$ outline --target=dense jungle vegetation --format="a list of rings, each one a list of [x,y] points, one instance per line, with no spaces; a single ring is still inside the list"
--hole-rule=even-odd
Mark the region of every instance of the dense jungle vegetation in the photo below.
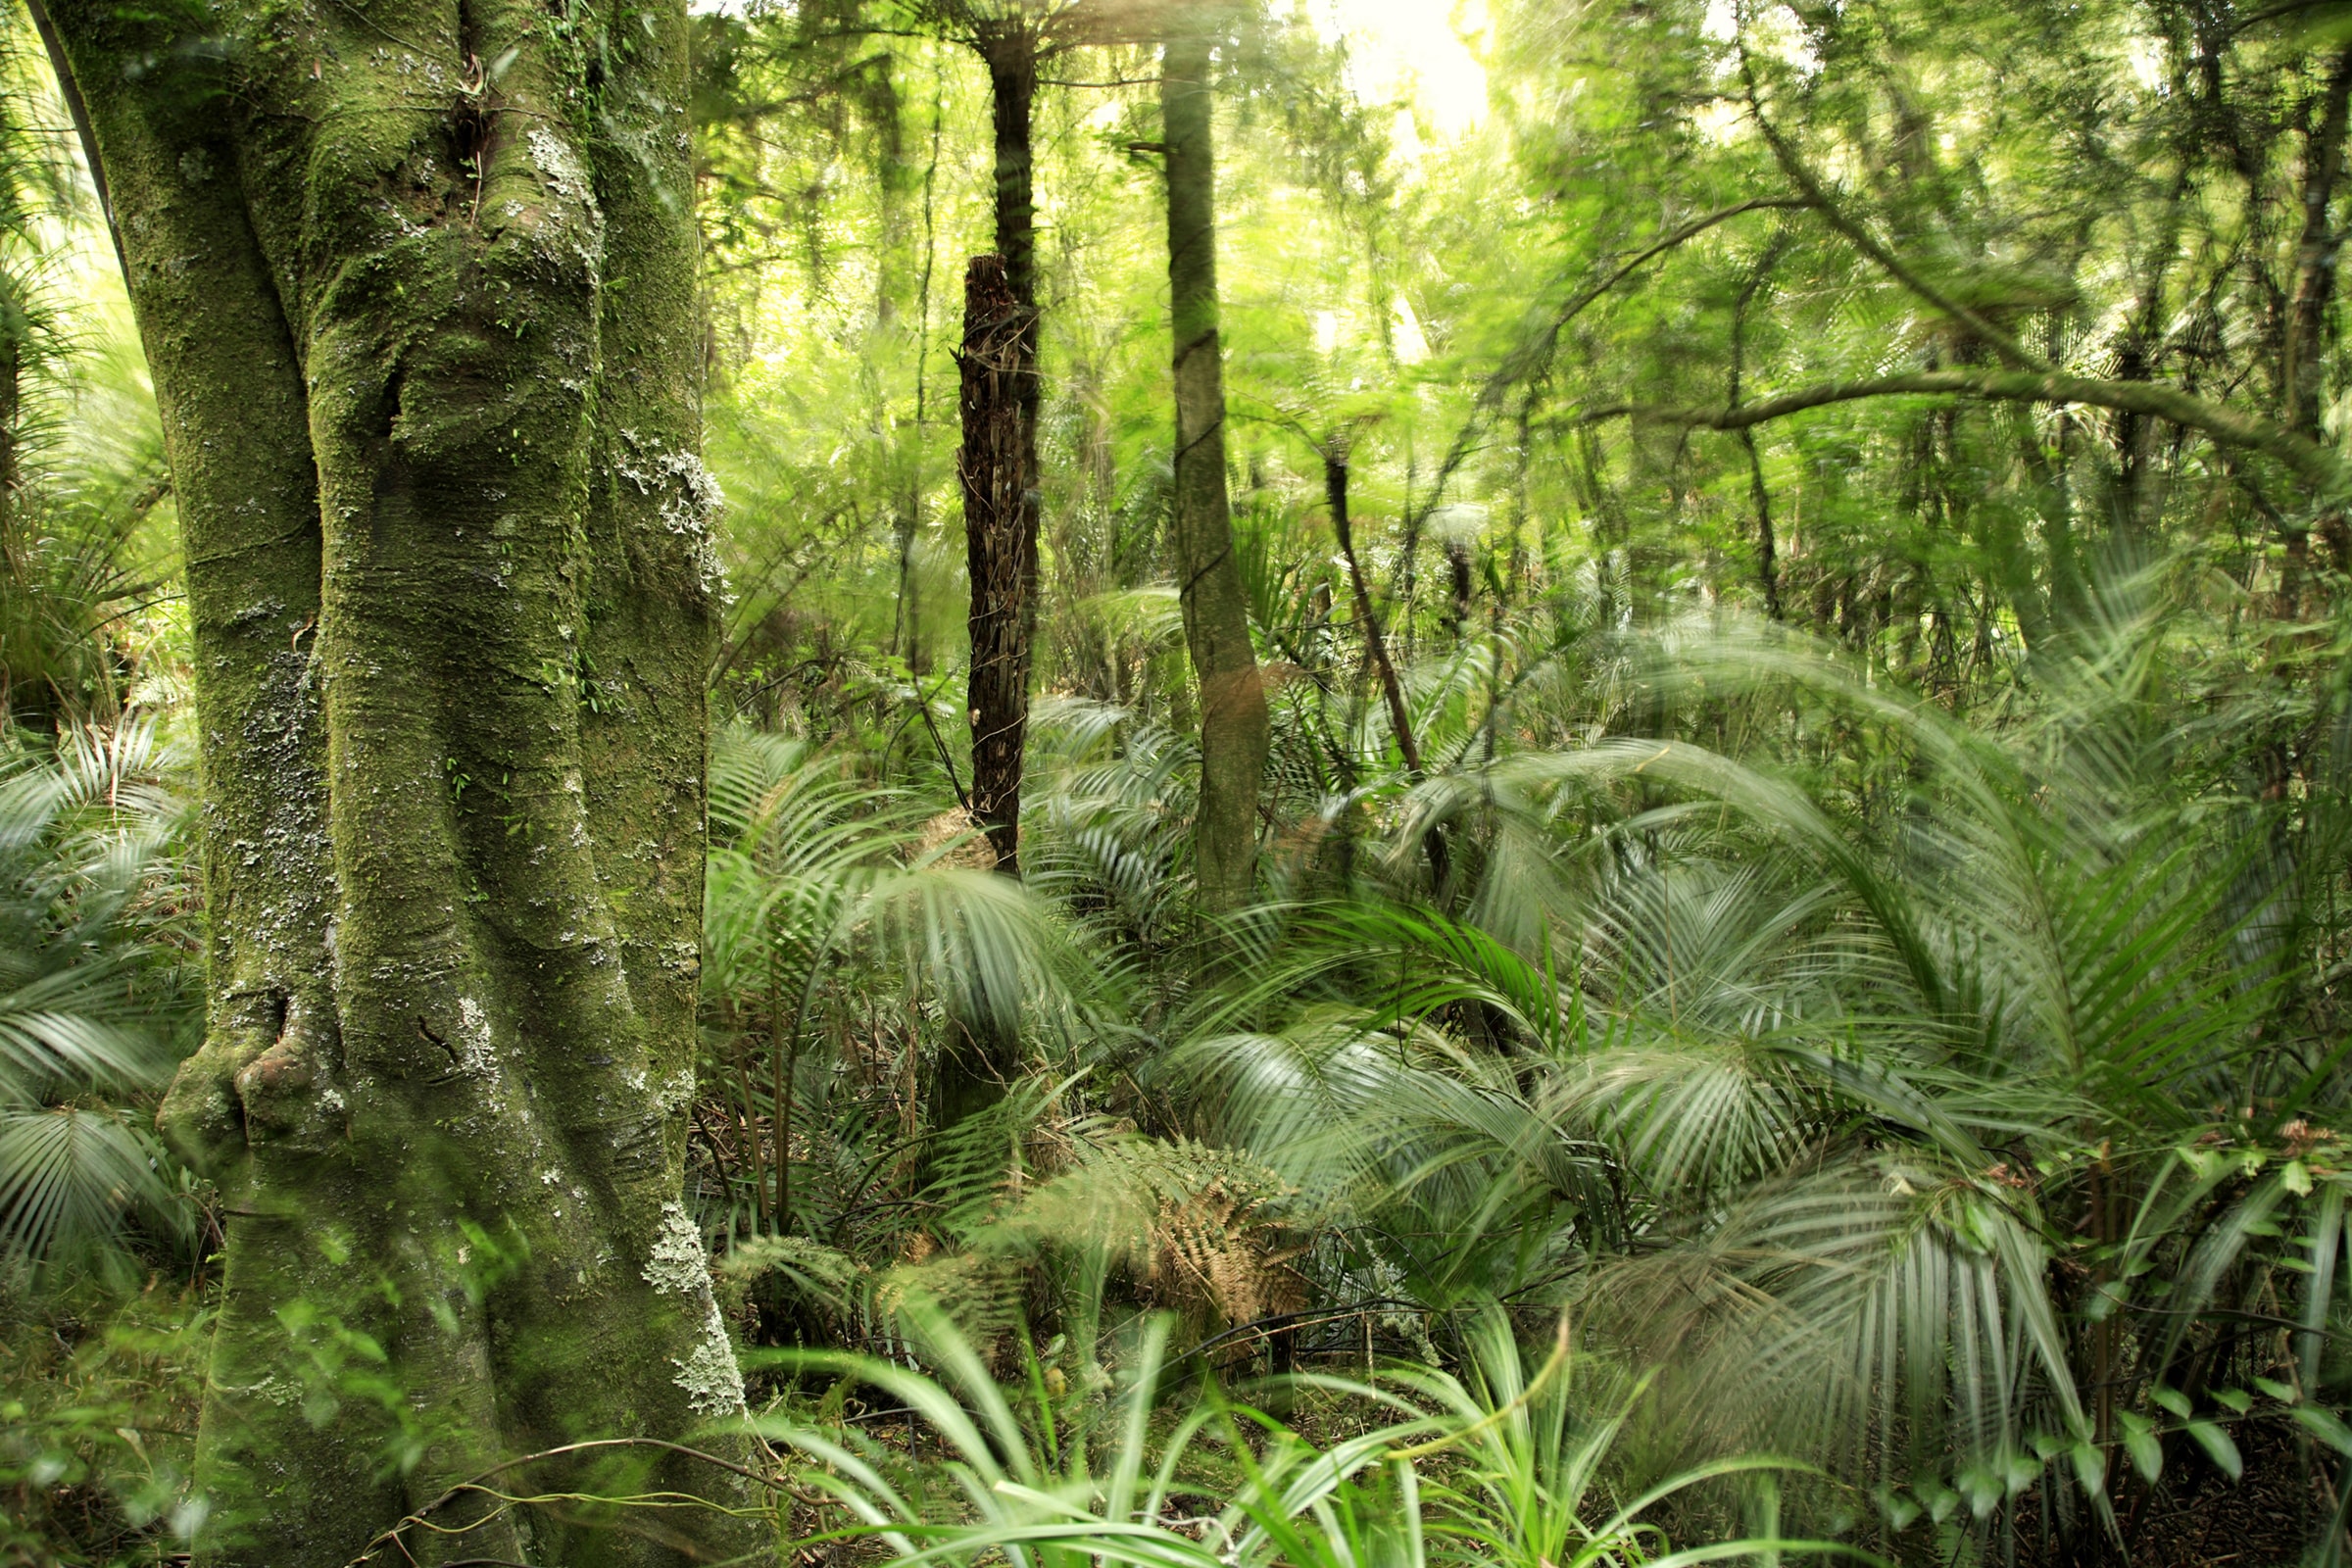
[[[2352,381],[2338,265],[2352,207],[2352,5],[2334,0],[915,0],[8,2],[0,83],[0,1562],[1016,1564],[1018,1568],[2342,1563],[2352,1543]],[[247,215],[284,367],[200,314],[234,283],[221,204]],[[642,1167],[546,1153],[572,1085],[648,1127]],[[571,262],[500,260],[544,197],[591,305],[554,308]],[[409,917],[461,931],[456,957],[402,969]]]

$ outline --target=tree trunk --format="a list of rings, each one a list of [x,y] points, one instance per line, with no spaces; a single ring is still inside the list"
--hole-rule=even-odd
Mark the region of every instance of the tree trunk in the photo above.
[[[1027,362],[1036,318],[1012,296],[1002,256],[975,257],[967,268],[965,327],[960,363],[962,444],[958,459],[964,512],[969,586],[969,714],[972,738],[972,810],[990,839],[1001,871],[1017,876],[1019,810],[1036,568],[1035,475],[1024,432],[1018,382],[1035,380]]]
[[[1034,266],[1031,126],[1036,81],[1036,38],[1017,16],[980,38],[994,96],[997,255],[975,258],[967,270],[961,404],[963,446],[958,460],[964,499],[970,588],[969,715],[973,756],[972,809],[990,840],[1001,871],[1017,876],[1020,795],[1037,592],[1037,421],[1040,403]]]
[[[1233,545],[1227,483],[1214,222],[1214,161],[1208,39],[1189,28],[1169,38],[1163,62],[1162,96],[1166,163],[1176,420],[1173,500],[1175,545],[1182,585],[1181,608],[1200,699],[1201,784],[1194,833],[1197,876],[1202,907],[1215,913],[1245,906],[1253,891],[1259,793],[1270,744],[1268,710],[1251,644],[1247,598]]]
[[[1447,537],[1443,544],[1449,570],[1450,592],[1446,613],[1446,626],[1451,637],[1458,643],[1468,636],[1474,590],[1474,565],[1469,541],[1459,537]]]
[[[1035,380],[1029,349],[1036,318],[1012,297],[1004,257],[975,257],[967,268],[965,335],[959,359],[962,446],[958,456],[966,533],[970,603],[969,718],[972,726],[972,785],[968,806],[989,838],[1000,873],[1018,876],[1019,807],[1036,570],[1036,523],[1033,450],[1025,438],[1018,382]],[[996,1020],[951,1020],[952,1041],[941,1053],[933,1088],[933,1122],[944,1129],[996,1102],[1018,1066],[1018,1029]]]
[[[701,463],[684,0],[601,0],[559,7],[410,0],[392,7],[214,7],[202,40],[170,36],[172,12],[79,5],[40,20],[86,109],[161,405],[183,527],[195,653],[210,938],[209,1034],[167,1099],[165,1129],[221,1177],[230,1213],[225,1287],[196,1461],[220,1533],[201,1560],[286,1568],[346,1563],[383,1527],[491,1465],[581,1438],[676,1438],[742,1409],[742,1388],[679,1192],[695,1040],[706,751],[704,689],[714,639],[713,486]],[[478,1498],[434,1515],[475,1529],[411,1541],[419,1557],[652,1563],[687,1557],[625,1533],[582,1542],[594,1510],[528,1521]],[[506,1472],[524,1491],[612,1485],[623,1477],[575,1461]],[[670,1458],[625,1480],[709,1493],[721,1477]],[[710,1516],[670,1512],[662,1529],[734,1541]]]
[[[1349,468],[1343,437],[1335,432],[1323,452],[1326,500],[1352,590],[1355,612],[1365,637],[1367,661],[1378,676],[1399,750],[1409,777],[1417,783],[1424,775],[1424,768],[1398,674],[1392,661],[1367,582],[1354,550],[1349,503]],[[1450,855],[1442,824],[1428,827],[1423,842],[1431,870],[1433,896],[1442,903],[1447,896],[1451,879]]]
[[[2327,320],[2334,297],[2343,231],[2329,220],[2332,202],[2343,169],[2348,124],[2352,124],[2352,45],[2339,50],[2331,67],[2319,120],[2306,139],[2301,199],[2304,211],[2279,373],[2283,424],[2316,445],[2327,445],[2323,419],[2326,389]],[[2318,531],[2329,541],[2338,572],[2352,568],[2352,540],[2341,507],[2328,507],[2317,520]],[[2298,520],[2287,538],[2292,579],[2285,597],[2290,617],[2300,611],[2295,599],[2308,559],[2310,525]]]
[[[1349,505],[1349,466],[1337,435],[1323,455],[1327,505],[1351,585],[1356,614],[1366,642],[1367,654],[1381,684],[1398,747],[1408,772],[1417,779],[1424,771],[1399,678],[1388,653],[1385,637],[1354,549]]]

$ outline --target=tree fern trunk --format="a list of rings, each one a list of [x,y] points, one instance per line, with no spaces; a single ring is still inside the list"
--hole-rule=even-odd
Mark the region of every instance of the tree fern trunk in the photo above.
[[[1040,402],[1035,287],[1032,114],[1036,83],[1036,38],[1017,15],[981,39],[994,96],[997,255],[975,258],[967,270],[959,466],[964,501],[970,590],[969,715],[973,755],[972,809],[993,845],[1001,871],[1018,875],[1019,811],[1037,587],[1038,477],[1036,430]]]

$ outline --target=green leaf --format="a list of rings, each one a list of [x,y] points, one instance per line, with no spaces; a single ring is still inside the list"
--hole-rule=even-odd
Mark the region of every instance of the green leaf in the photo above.
[[[2206,1419],[2188,1422],[2185,1429],[2220,1468],[2233,1481],[2243,1478],[2243,1461],[2235,1443],[2222,1427]]]
[[[2072,1448],[2072,1458],[2078,1480],[2085,1494],[2095,1496],[2103,1494],[2106,1475],[2106,1462],[2103,1450],[2090,1442],[2078,1442]]]
[[[2257,1389],[2266,1396],[2282,1403],[2291,1404],[2299,1402],[2300,1395],[2292,1387],[2270,1378],[2256,1377],[2253,1381]]]
[[[2162,1471],[2162,1447],[2149,1423],[2134,1412],[2119,1412],[2119,1419],[2124,1431],[2124,1445],[2135,1468],[2144,1480],[2154,1482]]]
[[[2234,1389],[2214,1391],[2212,1396],[2216,1402],[2237,1415],[2245,1415],[2251,1407],[2252,1397],[2243,1391]]]
[[[2188,1398],[2178,1391],[2158,1384],[2150,1390],[2150,1397],[2156,1404],[2177,1417],[2186,1421],[2192,1414],[2192,1405]]]
[[[2346,1457],[2352,1457],[2352,1430],[2334,1413],[2321,1406],[2301,1403],[2292,1410],[2292,1417],[2326,1445]]]

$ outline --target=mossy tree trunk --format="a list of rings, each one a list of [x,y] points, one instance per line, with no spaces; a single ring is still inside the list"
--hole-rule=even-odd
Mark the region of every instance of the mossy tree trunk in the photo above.
[[[681,1437],[741,1410],[741,1387],[679,1196],[693,1048],[703,864],[706,674],[713,643],[712,486],[700,462],[684,0],[248,0],[205,9],[206,39],[171,35],[172,9],[52,3],[42,22],[105,174],[163,414],[183,526],[193,627],[211,943],[208,1037],[168,1097],[166,1130],[221,1175],[233,1219],[197,1470],[223,1526],[208,1562],[341,1565],[379,1528],[489,1465],[580,1438]],[[684,1560],[676,1546],[503,1517],[413,1546],[422,1557],[631,1563]],[[710,1493],[714,1472],[669,1461],[639,1480]],[[546,1466],[503,1478],[529,1489],[614,1479]]]
[[[1254,887],[1258,799],[1270,742],[1267,705],[1250,638],[1247,596],[1234,549],[1227,482],[1214,221],[1214,163],[1209,37],[1196,26],[1181,26],[1165,44],[1161,89],[1166,168],[1176,418],[1173,517],[1184,623],[1200,698],[1201,785],[1194,837],[1197,877],[1203,908],[1223,913],[1247,904]]]

